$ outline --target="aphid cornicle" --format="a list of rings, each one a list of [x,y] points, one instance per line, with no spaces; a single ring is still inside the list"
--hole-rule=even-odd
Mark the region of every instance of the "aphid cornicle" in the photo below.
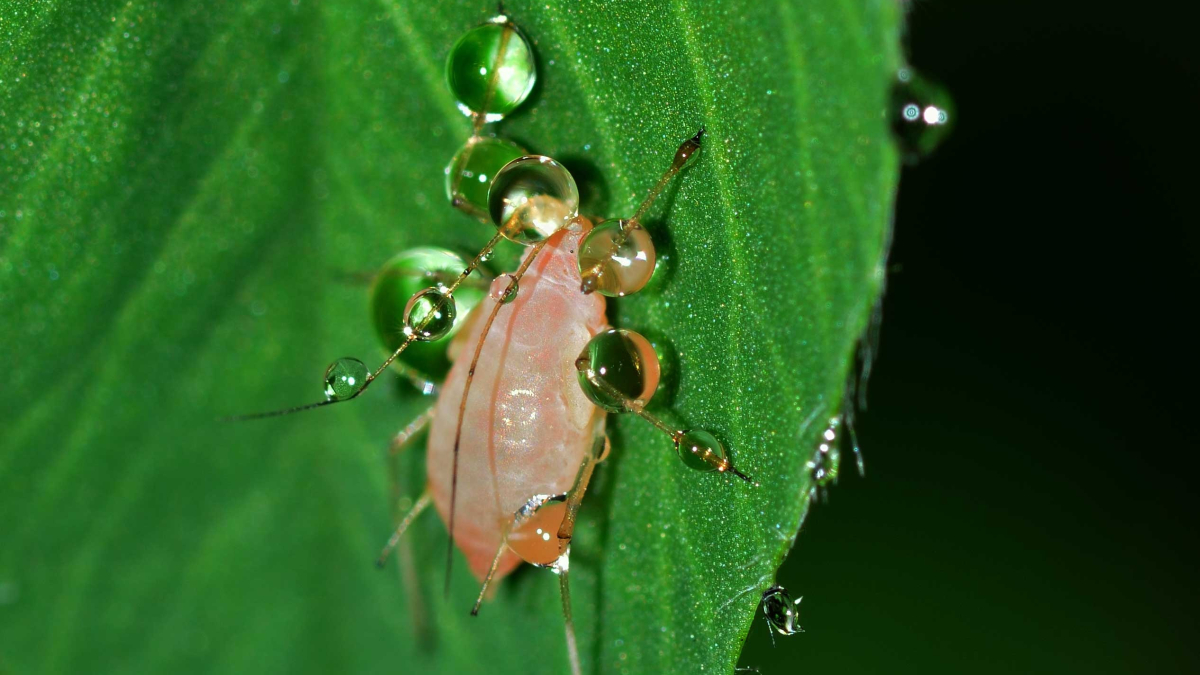
[[[734,467],[721,443],[708,431],[674,429],[645,409],[660,379],[657,353],[641,334],[607,325],[604,296],[625,296],[645,287],[655,267],[654,245],[641,220],[666,185],[699,157],[704,129],[683,141],[666,171],[631,218],[595,221],[579,214],[578,190],[569,171],[550,157],[530,154],[509,141],[480,135],[484,125],[502,118],[525,101],[535,78],[533,53],[527,40],[505,16],[499,16],[466,33],[449,52],[446,78],[461,108],[473,120],[473,133],[446,169],[450,205],[497,227],[493,238],[468,264],[445,250],[424,248],[401,254],[385,265],[372,289],[372,313],[391,356],[372,373],[357,359],[341,358],[326,370],[326,401],[251,417],[278,415],[354,399],[395,362],[428,393],[438,392],[436,404],[398,435],[392,450],[397,453],[428,425],[427,489],[398,523],[377,561],[382,564],[409,525],[432,503],[450,531],[446,584],[456,545],[483,586],[472,612],[477,614],[488,587],[523,561],[553,569],[559,575],[571,671],[580,673],[571,612],[567,562],[576,517],[596,464],[607,456],[606,413],[635,413],[669,436],[685,467],[749,478]],[[485,297],[468,280],[502,238],[527,246],[516,271],[496,277]],[[446,357],[430,350],[435,344],[448,345],[454,362],[440,387],[432,383]],[[413,288],[422,279],[434,284],[427,288]]]

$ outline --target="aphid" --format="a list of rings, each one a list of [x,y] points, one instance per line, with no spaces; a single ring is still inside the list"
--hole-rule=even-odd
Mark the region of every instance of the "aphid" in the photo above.
[[[530,154],[507,140],[480,135],[484,125],[502,118],[525,100],[536,76],[530,43],[503,14],[469,31],[453,48],[447,61],[447,80],[461,110],[473,119],[473,133],[446,169],[448,198],[453,206],[496,227],[495,235],[469,263],[442,249],[414,249],[388,261],[371,290],[376,329],[392,354],[373,372],[356,359],[339,359],[326,371],[325,401],[250,417],[278,415],[352,400],[395,362],[426,393],[438,392],[437,403],[395,438],[393,455],[429,426],[427,488],[400,522],[378,558],[380,566],[411,523],[432,504],[449,529],[446,584],[457,545],[482,587],[472,615],[478,612],[488,587],[524,561],[559,574],[571,669],[579,674],[568,581],[570,543],[581,503],[595,467],[608,453],[606,413],[635,413],[670,437],[684,466],[703,472],[730,473],[750,482],[732,463],[720,440],[703,429],[676,430],[645,409],[659,382],[659,359],[650,343],[636,332],[608,326],[604,299],[641,291],[653,274],[656,250],[641,220],[669,182],[699,158],[704,129],[681,143],[668,169],[630,218],[595,222],[579,214],[579,194],[572,174],[551,157]],[[486,293],[473,274],[503,238],[527,247],[517,270],[494,278]],[[455,358],[442,385],[432,383],[447,364],[446,345]]]

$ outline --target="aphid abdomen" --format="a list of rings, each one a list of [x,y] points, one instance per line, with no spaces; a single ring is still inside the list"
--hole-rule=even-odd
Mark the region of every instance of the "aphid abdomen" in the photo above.
[[[592,445],[596,416],[604,414],[580,391],[574,362],[591,337],[606,327],[604,298],[581,294],[576,250],[583,232],[563,231],[553,236],[523,277],[515,300],[500,308],[483,347],[466,404],[459,450],[455,527],[455,539],[476,577],[484,577],[501,543],[503,528],[532,495],[565,494],[571,487],[584,455]],[[463,343],[441,391],[429,437],[428,470],[430,491],[442,520],[448,523],[455,433],[467,372],[484,323],[475,320],[463,334]],[[497,579],[519,564],[519,558],[508,552],[497,570]]]

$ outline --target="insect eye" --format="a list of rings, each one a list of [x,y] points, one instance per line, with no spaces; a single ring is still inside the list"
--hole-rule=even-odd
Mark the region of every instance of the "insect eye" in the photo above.
[[[650,400],[657,388],[660,376],[660,365],[655,350],[645,338],[636,332],[622,329],[611,329],[598,334],[591,339],[575,362],[580,386],[589,399],[598,406],[610,412],[628,412],[627,400],[642,404]]]
[[[521,157],[506,164],[497,174],[490,187],[488,197],[488,211],[493,222],[505,238],[523,245],[529,245],[545,239],[564,227],[578,215],[579,197],[575,180],[567,169],[550,157],[533,155]]]
[[[653,241],[646,230],[636,222],[624,220],[609,220],[597,224],[583,239],[578,251],[578,261],[582,282],[581,290],[586,293],[597,292],[610,297],[619,297],[640,291],[650,279],[654,271],[656,256]]]

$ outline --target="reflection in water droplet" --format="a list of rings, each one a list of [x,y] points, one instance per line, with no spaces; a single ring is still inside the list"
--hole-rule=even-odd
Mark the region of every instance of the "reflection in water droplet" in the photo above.
[[[325,386],[324,392],[327,400],[345,400],[354,396],[365,384],[369,371],[363,362],[350,356],[335,361],[328,366],[324,376]]]
[[[445,170],[447,198],[452,201],[456,198],[464,200],[481,213],[486,212],[488,192],[492,180],[502,167],[509,162],[526,154],[522,148],[508,140],[491,137],[473,137],[459,150]]]
[[[623,329],[610,329],[593,337],[575,362],[578,372],[578,381],[585,394],[592,402],[610,412],[617,413],[628,412],[625,403],[626,399],[644,404],[654,395],[660,379],[660,367],[656,352],[646,339],[636,332]],[[607,389],[596,382],[607,384]]]
[[[761,604],[768,623],[774,631],[781,635],[791,635],[804,631],[798,624],[798,607],[802,597],[794,601],[786,589],[781,586],[776,585],[764,592]]]
[[[949,95],[942,87],[923,78],[910,68],[902,68],[898,73],[893,87],[889,117],[894,137],[906,162],[914,163],[933,152],[949,134],[954,116],[953,103]]]

